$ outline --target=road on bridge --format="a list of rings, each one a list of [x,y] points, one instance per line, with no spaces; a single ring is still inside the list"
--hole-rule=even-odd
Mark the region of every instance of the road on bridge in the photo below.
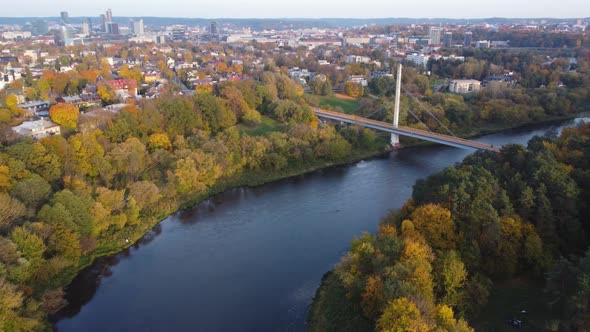
[[[403,126],[394,127],[391,123],[373,120],[357,116],[316,108],[311,108],[318,117],[340,121],[348,123],[357,124],[370,128],[396,134],[415,138],[437,143],[462,148],[471,148],[496,152],[500,152],[500,147],[489,144],[437,133]]]

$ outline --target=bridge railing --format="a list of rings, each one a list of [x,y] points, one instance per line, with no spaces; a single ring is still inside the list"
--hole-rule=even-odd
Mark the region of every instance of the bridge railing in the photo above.
[[[474,148],[499,152],[500,148],[493,145],[456,137],[448,135],[431,132],[424,130],[402,126],[395,127],[391,124],[386,122],[374,120],[358,116],[341,113],[322,109],[313,107],[313,110],[318,116],[325,115],[338,120],[347,120],[353,123],[356,123],[360,125],[369,124],[373,126],[380,127],[387,131],[396,131],[402,135],[411,133],[415,136],[427,137],[439,141],[447,141],[447,142]]]

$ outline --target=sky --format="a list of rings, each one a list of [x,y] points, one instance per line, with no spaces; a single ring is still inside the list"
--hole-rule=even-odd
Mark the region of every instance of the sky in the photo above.
[[[22,0],[12,1],[0,11],[0,17],[12,17],[59,16],[60,11],[68,11],[70,17],[96,17],[111,7],[114,16],[144,16],[206,18],[387,18],[391,17],[424,18],[483,18],[496,17],[519,18],[523,17],[530,18],[546,17],[557,18],[567,18],[590,17],[590,5],[588,0],[489,0],[485,1],[467,0],[257,0],[104,0],[96,1],[74,0]]]

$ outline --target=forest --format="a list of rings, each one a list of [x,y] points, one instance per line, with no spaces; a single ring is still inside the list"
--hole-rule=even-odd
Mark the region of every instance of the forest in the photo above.
[[[538,289],[538,301],[548,300],[542,304],[552,314],[543,322],[530,322],[533,330],[583,331],[590,328],[590,252],[588,245],[590,206],[590,123],[577,128],[565,129],[561,136],[534,137],[526,147],[519,145],[505,146],[501,153],[479,152],[468,157],[462,162],[416,183],[411,197],[401,209],[385,216],[376,235],[367,233],[353,241],[349,251],[332,273],[325,276],[310,313],[310,331],[474,331],[469,322],[477,319],[494,289],[500,282],[517,278],[544,284],[544,289]]]
[[[197,93],[193,96],[176,96],[171,93],[154,100],[143,100],[138,105],[128,104],[116,116],[109,111],[80,112],[75,106],[57,103],[50,110],[50,118],[62,125],[63,135],[51,136],[39,140],[21,139],[2,146],[0,153],[0,331],[39,331],[52,329],[47,318],[65,305],[64,288],[81,267],[87,266],[95,257],[119,251],[147,232],[161,219],[180,208],[193,204],[216,192],[239,185],[254,185],[277,178],[375,153],[384,147],[370,130],[355,127],[339,128],[319,122],[302,98],[302,90],[283,74],[265,73],[261,83],[250,81],[220,84],[215,91]],[[248,134],[261,121],[272,123],[273,127],[263,132]]]

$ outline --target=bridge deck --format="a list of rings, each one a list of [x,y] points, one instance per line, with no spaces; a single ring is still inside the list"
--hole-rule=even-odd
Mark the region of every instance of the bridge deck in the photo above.
[[[359,124],[371,128],[405,136],[407,136],[450,146],[462,148],[471,148],[499,152],[501,148],[490,144],[483,143],[451,136],[403,126],[394,127],[393,124],[369,119],[353,115],[316,108],[312,108],[315,114],[319,117],[326,118],[350,123]]]

